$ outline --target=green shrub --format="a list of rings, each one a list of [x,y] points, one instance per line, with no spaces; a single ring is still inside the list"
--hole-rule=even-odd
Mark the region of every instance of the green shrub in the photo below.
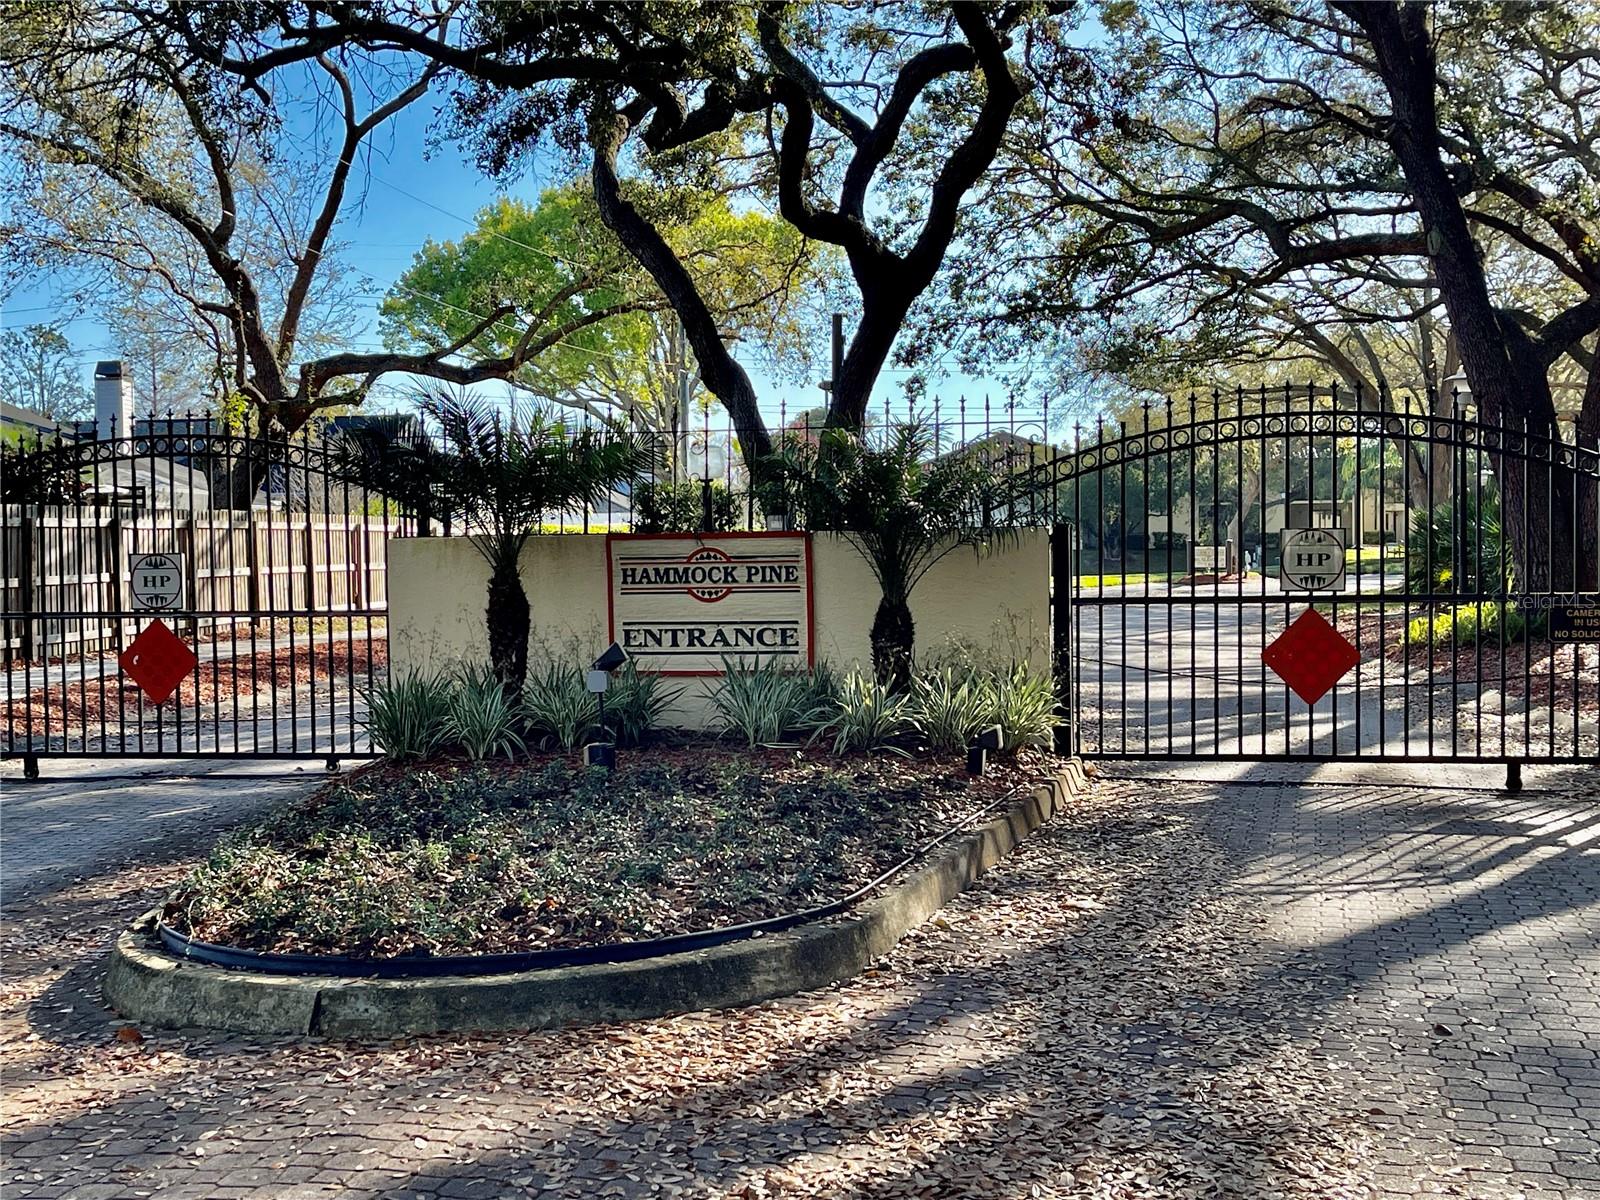
[[[658,727],[666,708],[682,694],[683,688],[664,689],[661,676],[640,674],[632,661],[617,672],[605,697],[605,727],[618,746],[636,746],[642,743],[649,732]]]
[[[821,660],[803,674],[807,684],[809,705],[814,709],[831,710],[838,700],[844,685],[843,680],[827,660]]]
[[[438,674],[409,669],[398,677],[371,689],[366,695],[368,710],[364,723],[374,743],[388,758],[399,761],[430,757],[448,742],[452,686],[449,679]]]
[[[640,533],[700,532],[702,524],[702,483],[698,479],[677,483],[659,481],[636,484],[633,493],[634,530]],[[736,528],[739,522],[741,497],[720,483],[713,482],[711,486],[711,531],[724,532]]]
[[[1480,496],[1470,487],[1463,500],[1459,530],[1455,503],[1450,501],[1413,514],[1404,552],[1407,590],[1415,596],[1447,591],[1459,594],[1498,594],[1510,589],[1512,569],[1508,553],[1502,560],[1504,549],[1499,502],[1495,493],[1486,491]],[[1458,564],[1461,568],[1462,579],[1454,579]]]
[[[1458,606],[1448,611],[1425,614],[1410,621],[1406,631],[1406,643],[1436,646],[1471,646],[1483,641],[1498,641],[1503,634],[1507,642],[1519,640],[1527,630],[1527,621],[1514,604],[1503,604],[1497,601],[1482,601]]]
[[[825,667],[815,671],[799,670],[772,662],[749,666],[740,661],[723,659],[724,674],[711,699],[726,732],[737,732],[751,748],[776,743],[791,735],[806,733],[811,735],[831,717],[831,707],[820,698],[831,687]]]
[[[503,686],[490,665],[462,669],[451,693],[446,727],[449,739],[472,759],[480,760],[504,754],[508,759],[528,748],[517,730],[519,714],[515,705],[506,697]]]
[[[1009,672],[984,678],[982,682],[991,704],[989,716],[985,723],[1001,726],[1004,749],[1013,750],[1024,747],[1047,748],[1053,745],[1057,703],[1052,679],[1048,675],[1033,671],[1025,664],[1017,664]]]
[[[522,714],[530,730],[565,750],[572,750],[598,728],[598,699],[586,689],[582,670],[574,666],[553,662],[545,665],[542,670],[532,671],[523,696]]]
[[[967,748],[978,731],[993,722],[994,700],[990,689],[981,677],[972,672],[948,667],[914,676],[909,701],[909,716],[914,726],[927,740],[932,749],[942,751],[955,751]]]
[[[897,753],[904,753],[888,743],[910,727],[908,696],[891,695],[887,686],[853,668],[834,691],[832,696],[833,714],[821,728],[821,732],[833,734],[835,755],[854,750],[888,749]]]

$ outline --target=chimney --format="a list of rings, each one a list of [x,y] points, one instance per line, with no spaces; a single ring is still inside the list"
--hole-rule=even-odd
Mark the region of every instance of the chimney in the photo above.
[[[133,434],[134,404],[134,393],[131,379],[125,376],[121,359],[97,362],[94,373],[95,413],[99,438],[127,437]]]

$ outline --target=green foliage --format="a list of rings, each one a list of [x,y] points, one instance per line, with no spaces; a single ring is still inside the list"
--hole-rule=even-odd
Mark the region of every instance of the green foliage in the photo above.
[[[699,481],[671,482],[653,481],[639,483],[633,490],[634,531],[642,533],[700,532],[703,513],[702,485]],[[742,514],[742,498],[720,483],[711,484],[711,532],[725,532],[737,528]]]
[[[953,665],[921,673],[914,679],[908,711],[910,721],[934,749],[947,752],[967,749],[978,732],[995,725],[1000,727],[1004,750],[1051,747],[1056,723],[1056,699],[1051,678],[1020,663],[994,671]]]
[[[664,430],[677,395],[678,353],[673,347],[663,299],[653,281],[601,219],[591,187],[586,181],[544,191],[535,205],[504,197],[477,212],[476,225],[457,241],[427,242],[382,303],[379,325],[386,344],[397,351],[436,350],[470,337],[471,353],[484,359],[512,357],[528,325],[564,332],[512,375],[518,387],[542,401],[625,415],[636,427]],[[737,213],[719,189],[668,188],[631,180],[632,202],[650,213],[730,336],[745,338],[779,363],[805,358],[814,342],[798,301],[819,252],[788,225],[756,209]],[[482,331],[481,315],[506,306],[513,311]]]
[[[963,751],[970,745],[976,733],[994,722],[994,698],[983,677],[973,672],[948,667],[914,677],[910,693],[908,713],[913,725],[927,740],[932,749],[943,752]]]
[[[747,665],[741,661],[723,659],[724,674],[710,699],[726,731],[738,733],[750,748],[778,743],[799,734],[815,735],[815,731],[829,719],[831,707],[824,698],[831,687],[831,678],[771,662]]]
[[[1026,664],[1018,663],[1007,673],[989,676],[983,681],[991,707],[988,723],[1001,727],[1004,748],[1010,750],[1026,747],[1044,749],[1052,746],[1056,724],[1056,699],[1053,682],[1049,675],[1031,670]]]
[[[486,952],[603,943],[708,928],[809,907],[842,896],[909,855],[928,833],[971,809],[972,792],[946,770],[858,759],[842,767],[820,756],[752,755],[740,748],[662,759],[626,754],[614,774],[589,771],[570,759],[543,763],[447,763],[337,778],[311,797],[298,798],[224,840],[175,892],[164,914],[176,927],[206,939],[255,949],[388,955]]]
[[[932,428],[911,421],[870,437],[840,429],[825,429],[815,443],[792,439],[761,468],[762,487],[782,491],[801,528],[842,531],[866,559],[880,587],[882,599],[872,630],[874,673],[898,693],[909,684],[914,635],[908,601],[915,586],[938,561],[959,547],[976,545],[1005,536],[1014,481],[1007,467],[978,446],[941,454]]]
[[[32,437],[20,441],[16,449],[5,448],[0,464],[0,503],[15,504],[74,505],[84,502],[88,489],[80,469],[68,453],[69,449],[52,438],[43,443]]]
[[[367,695],[368,713],[364,723],[374,742],[391,760],[426,759],[447,744],[450,737],[450,720],[454,687],[450,679],[435,673],[425,673],[412,668],[384,684],[377,685]]]
[[[683,688],[664,688],[662,676],[640,673],[635,663],[631,661],[613,675],[605,700],[605,727],[617,746],[628,747],[642,744],[650,732],[659,727],[666,710],[682,693]]]
[[[445,727],[448,739],[474,761],[503,755],[509,759],[528,748],[517,730],[519,719],[517,708],[509,701],[494,668],[487,666],[475,666],[461,669],[450,693]]]
[[[1448,501],[1429,510],[1414,513],[1406,544],[1405,563],[1407,590],[1413,594],[1452,592],[1459,594],[1499,594],[1511,589],[1513,564],[1504,544],[1498,494],[1485,488],[1480,497],[1476,488],[1469,488],[1463,497],[1461,525],[1457,525],[1457,504]],[[1459,561],[1463,573],[1460,581],[1452,578]]]
[[[887,686],[853,668],[841,682],[834,697],[835,710],[819,731],[833,736],[833,753],[840,754],[855,750],[886,750],[901,754],[906,753],[890,743],[910,727],[909,699],[902,695],[891,695]]]
[[[523,695],[522,712],[530,730],[565,750],[573,750],[598,728],[598,706],[596,697],[586,689],[582,670],[575,666],[553,662],[532,673]]]
[[[449,512],[491,566],[486,617],[490,661],[513,703],[525,680],[529,622],[528,605],[518,569],[521,550],[544,516],[600,503],[617,484],[635,479],[650,463],[644,442],[625,432],[591,426],[571,427],[536,408],[521,419],[511,419],[481,399],[435,392],[419,405],[425,418],[439,430],[439,442],[397,440],[358,431],[341,440],[337,448],[346,468],[369,487],[422,512]]]
[[[1508,643],[1520,640],[1527,630],[1527,621],[1515,605],[1496,601],[1483,601],[1457,606],[1450,610],[1425,614],[1409,622],[1406,631],[1407,644],[1424,644],[1436,647],[1476,645],[1480,642],[1497,642],[1503,637]]]

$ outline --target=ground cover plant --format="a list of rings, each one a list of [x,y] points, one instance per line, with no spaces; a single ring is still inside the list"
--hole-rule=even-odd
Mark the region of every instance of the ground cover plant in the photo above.
[[[615,942],[704,929],[790,912],[838,899],[876,877],[964,815],[1023,790],[1046,769],[1049,760],[1025,753],[974,780],[953,760],[906,759],[895,755],[834,757],[825,750],[720,749],[700,743],[652,749],[649,757],[625,757],[615,774],[579,766],[569,755],[490,763],[453,760],[416,766],[380,765],[330,784],[225,840],[179,887],[164,909],[168,924],[204,940],[261,950],[342,953],[372,956],[523,951]]]

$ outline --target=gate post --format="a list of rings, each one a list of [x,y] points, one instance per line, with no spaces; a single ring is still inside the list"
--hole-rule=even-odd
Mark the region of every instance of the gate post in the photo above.
[[[127,618],[125,614],[128,608],[126,596],[127,581],[126,556],[123,529],[122,508],[113,505],[107,527],[107,540],[110,551],[110,585],[105,594],[111,602],[108,606],[116,614],[112,619],[112,639],[115,650],[120,655],[125,648],[127,637]]]
[[[35,519],[24,514],[20,520],[20,549],[18,569],[20,607],[24,615],[21,625],[20,652],[24,661],[31,662],[34,655],[35,643],[33,614],[35,607],[35,590],[34,581],[35,557],[33,540],[35,525]]]
[[[246,548],[247,577],[246,594],[246,604],[250,612],[250,623],[253,631],[260,628],[262,603],[261,592],[261,558],[259,546],[259,527],[253,508],[248,511],[246,522],[247,539]],[[270,537],[270,512],[268,528]]]
[[[1072,526],[1058,523],[1051,528],[1049,547],[1050,557],[1052,662],[1051,666],[1056,702],[1057,723],[1055,728],[1054,749],[1060,754],[1072,754],[1078,752],[1076,699],[1072,686],[1072,613],[1071,602],[1073,581],[1072,558]]]

